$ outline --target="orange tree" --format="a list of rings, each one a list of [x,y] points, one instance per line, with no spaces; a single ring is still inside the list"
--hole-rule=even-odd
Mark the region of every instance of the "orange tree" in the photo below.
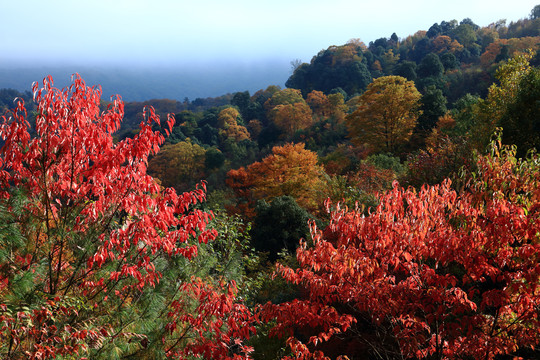
[[[312,115],[312,111],[302,96],[300,90],[287,88],[276,92],[263,105],[267,111],[267,117],[283,132],[285,137],[290,138],[297,131],[309,127],[313,122]]]
[[[260,161],[251,164],[247,167],[229,171],[227,183],[235,192],[240,201],[244,201],[246,211],[248,216],[254,214],[248,209],[253,207],[256,201],[261,199],[270,200],[280,196],[292,196],[298,204],[309,211],[317,210],[317,191],[320,184],[324,170],[317,164],[318,160],[317,154],[304,148],[304,143],[294,144],[290,143],[282,146],[276,146],[272,149],[272,153]]]
[[[515,149],[494,145],[492,154],[478,159],[478,171],[462,194],[452,191],[449,180],[437,186],[424,186],[419,192],[394,185],[393,189],[379,198],[380,205],[368,215],[359,211],[337,208],[328,227],[323,233],[312,226],[313,247],[303,242],[297,251],[298,270],[277,264],[277,273],[290,282],[302,286],[305,295],[299,299],[277,305],[266,304],[264,317],[275,322],[274,333],[289,336],[288,342],[297,359],[322,359],[338,357],[392,359],[493,359],[502,353],[535,358],[539,355],[534,349],[540,341],[540,173],[538,157],[524,161],[515,159]]]
[[[12,359],[80,358],[87,356],[93,358],[129,357],[146,358],[166,357],[181,358],[200,355],[210,358],[246,358],[247,348],[242,347],[242,339],[250,333],[250,314],[246,307],[235,301],[236,285],[225,278],[212,282],[194,278],[184,271],[200,246],[216,237],[215,231],[206,227],[213,215],[193,208],[206,197],[202,187],[179,195],[172,188],[162,189],[146,172],[149,155],[157,153],[164,140],[160,133],[152,130],[152,124],[160,121],[151,108],[146,109],[137,137],[114,143],[112,135],[119,128],[123,113],[123,103],[117,99],[102,113],[99,108],[101,89],[88,87],[77,74],[71,87],[61,90],[53,87],[52,78],[45,78],[42,88],[33,86],[37,108],[35,127],[31,132],[22,100],[11,113],[1,118],[0,133],[3,140],[0,158],[0,357]],[[174,121],[169,117],[165,132],[170,131]]]
[[[299,130],[305,129],[312,125],[313,121],[311,108],[304,102],[299,102],[294,104],[280,104],[274,107],[269,113],[269,117],[278,128],[282,130],[286,137],[291,137]]]
[[[313,90],[307,95],[306,102],[310,107],[315,115],[323,118],[332,115],[332,104],[326,95],[322,91]]]
[[[368,144],[376,151],[394,152],[398,146],[408,141],[416,124],[419,114],[419,102],[421,95],[417,90],[413,82],[399,76],[386,76],[375,79],[367,89],[359,98],[359,103],[357,108],[354,112],[347,116],[346,121],[351,139],[355,143],[359,145]]]

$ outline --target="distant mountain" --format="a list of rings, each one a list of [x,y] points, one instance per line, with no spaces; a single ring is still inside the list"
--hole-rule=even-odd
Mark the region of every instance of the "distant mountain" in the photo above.
[[[33,81],[40,81],[47,75],[52,75],[56,86],[63,87],[70,83],[71,74],[78,72],[89,85],[100,84],[103,90],[103,99],[108,99],[111,95],[120,94],[125,101],[139,101],[168,98],[178,100],[212,97],[216,97],[228,93],[247,90],[254,92],[272,85],[278,85],[283,86],[290,74],[290,64],[285,60],[262,61],[241,63],[220,63],[179,67],[163,67],[150,65],[146,67],[94,66],[44,66],[40,67],[8,65],[0,65],[0,88],[10,88],[22,91],[30,90]]]

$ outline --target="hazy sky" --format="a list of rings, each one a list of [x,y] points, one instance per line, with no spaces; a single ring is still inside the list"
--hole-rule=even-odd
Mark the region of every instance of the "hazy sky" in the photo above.
[[[222,61],[247,62],[269,59],[301,60],[307,62],[320,50],[332,45],[342,45],[352,38],[359,38],[367,44],[380,37],[389,37],[394,31],[401,38],[420,30],[426,30],[436,21],[469,18],[482,27],[500,19],[517,20],[528,16],[531,10],[540,0],[443,0],[322,0],[55,0],[0,0],[0,64],[14,61],[19,64],[29,62],[35,65],[63,62],[96,65],[106,63],[118,64],[165,65]]]

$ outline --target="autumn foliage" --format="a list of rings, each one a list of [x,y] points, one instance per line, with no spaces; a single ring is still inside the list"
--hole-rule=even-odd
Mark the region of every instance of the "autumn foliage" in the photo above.
[[[303,242],[297,252],[298,270],[277,264],[277,273],[288,281],[303,287],[306,295],[294,301],[266,307],[266,319],[276,321],[273,333],[289,336],[289,342],[296,359],[320,359],[342,355],[351,358],[492,359],[499,354],[514,354],[534,348],[540,340],[539,325],[540,287],[540,233],[538,159],[516,160],[514,150],[495,144],[492,155],[479,158],[478,172],[461,195],[451,189],[449,180],[435,186],[425,186],[419,191],[403,189],[396,183],[391,191],[380,197],[380,205],[369,215],[345,208],[333,211],[330,226],[322,232],[312,224],[313,247]]]
[[[312,125],[312,112],[310,107],[304,102],[300,102],[293,104],[281,104],[274,107],[270,112],[269,116],[278,128],[279,128],[288,136],[292,136],[296,131],[304,129]]]
[[[205,228],[213,214],[194,209],[194,205],[205,199],[204,188],[178,195],[172,188],[163,189],[146,173],[148,157],[157,153],[164,140],[160,132],[152,130],[152,125],[160,121],[151,108],[146,109],[137,137],[114,143],[112,135],[119,128],[123,115],[123,102],[116,98],[103,113],[100,108],[101,89],[87,87],[79,76],[75,76],[73,84],[65,90],[54,89],[51,77],[45,79],[41,89],[36,82],[33,88],[37,111],[35,127],[31,129],[23,103],[19,101],[13,111],[2,118],[0,133],[4,142],[0,152],[0,214],[3,220],[0,237],[0,357],[12,359],[81,358],[110,358],[110,353],[143,358],[153,353],[179,358],[201,354],[226,358],[245,358],[247,349],[240,348],[233,354],[228,348],[250,334],[249,310],[235,300],[235,286],[224,281],[214,284],[198,279],[182,279],[177,263],[197,256],[198,244],[212,241],[216,232]],[[161,283],[161,278],[176,275],[180,276],[174,280]],[[209,327],[203,332],[194,325],[202,322]],[[170,132],[173,120],[170,116],[164,131]],[[192,297],[188,307],[179,305]]]
[[[231,170],[228,174],[227,183],[235,192],[238,198],[247,205],[242,208],[252,215],[252,208],[256,200],[263,199],[270,200],[276,197],[284,195],[294,197],[298,204],[309,210],[317,209],[317,188],[324,170],[317,163],[317,154],[304,148],[304,144],[299,144],[288,144],[281,146],[276,146],[272,149],[272,153],[260,161],[251,164],[246,168]]]
[[[240,141],[245,140],[250,138],[250,135],[247,129],[243,126],[238,124],[239,111],[234,108],[228,107],[230,108],[223,109],[218,115],[218,122],[221,129],[220,133],[226,138],[231,138],[236,141]]]
[[[408,141],[416,124],[419,114],[419,101],[421,97],[413,82],[399,76],[386,76],[375,79],[368,87],[365,93],[360,96],[357,109],[346,118],[351,140],[357,145],[369,144],[373,150],[393,152],[401,145]]]
[[[100,87],[88,87],[77,74],[69,88],[58,90],[49,77],[26,94],[0,88],[0,178],[0,359],[257,359],[476,359],[538,359],[540,336],[540,170],[538,117],[540,88],[538,12],[507,27],[502,20],[481,29],[470,20],[442,22],[401,40],[395,33],[365,45],[358,39],[320,51],[307,65],[296,61],[285,90],[273,85],[252,95],[248,91],[192,101],[160,100],[125,104],[118,98],[102,102]]]
[[[204,169],[206,156],[205,155],[205,149],[198,145],[187,141],[183,141],[175,144],[169,144],[163,145],[158,153],[149,161],[148,170],[149,174],[160,180],[162,185],[166,187],[174,187],[175,189],[184,190],[190,188],[194,180],[200,181],[205,175]]]

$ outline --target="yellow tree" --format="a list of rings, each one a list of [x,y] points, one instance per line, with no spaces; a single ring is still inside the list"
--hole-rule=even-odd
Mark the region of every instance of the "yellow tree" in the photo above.
[[[501,120],[507,111],[509,106],[513,103],[520,91],[520,82],[534,69],[530,64],[533,54],[530,50],[528,53],[521,53],[516,55],[498,68],[495,75],[500,84],[492,84],[488,90],[488,95],[485,100],[481,100],[474,109],[476,124],[472,127],[470,136],[475,147],[479,149],[485,148],[497,126],[501,126]]]
[[[312,123],[312,111],[302,96],[300,90],[287,88],[276,92],[264,104],[267,116],[273,123],[285,133],[286,137],[292,136],[297,131],[309,127]]]
[[[336,94],[332,94],[328,95],[328,99],[331,105],[332,116],[340,123],[344,121],[346,113],[347,112],[349,108],[348,107],[345,103],[343,94],[339,93],[334,93]]]
[[[171,145],[164,145],[156,156],[151,159],[149,163],[148,170],[149,174],[158,178],[163,186],[168,187],[174,187],[179,190],[186,190],[205,177],[205,172],[204,174],[206,153],[205,149],[200,146],[189,141],[184,141]]]
[[[224,137],[233,139],[236,141],[240,141],[250,139],[250,135],[247,129],[243,126],[238,124],[238,118],[240,115],[239,111],[235,108],[230,107],[228,108],[222,109],[218,115],[218,123],[220,128],[221,128],[220,132]]]
[[[382,65],[381,63],[384,72],[387,73],[392,73],[393,70],[398,61],[399,61],[400,57],[399,52],[398,54],[394,54],[393,49],[390,49],[381,55]]]
[[[304,129],[312,125],[313,121],[311,108],[304,102],[299,102],[292,104],[283,104],[275,106],[270,112],[269,116],[276,126],[279,128],[288,136],[294,135],[296,131]]]
[[[375,60],[375,61],[371,66],[371,68],[372,70],[382,72],[382,66],[379,60]]]
[[[279,105],[291,104],[300,103],[305,103],[300,90],[287,88],[282,90],[276,91],[264,104],[264,106],[267,111],[271,111],[274,108]]]
[[[398,146],[408,141],[416,124],[417,119],[421,112],[419,108],[421,95],[417,90],[413,82],[399,76],[386,76],[375,79],[368,87],[365,93],[360,96],[358,108],[346,118],[350,139],[358,145],[368,144],[375,151],[381,151],[394,152]]]

